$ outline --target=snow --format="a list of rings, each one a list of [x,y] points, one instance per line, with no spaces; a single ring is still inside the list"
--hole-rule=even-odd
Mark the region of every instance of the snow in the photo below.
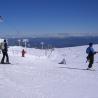
[[[95,62],[93,66],[93,69],[95,69],[95,71],[83,70],[81,69],[86,69],[88,64],[87,62],[86,64],[86,56],[87,56],[85,51],[88,46],[69,47],[67,48],[56,48],[53,50],[43,50],[31,48],[24,49],[26,50],[26,55],[23,59],[23,57],[21,57],[21,52],[23,48],[24,47],[19,47],[15,46],[13,47],[9,47],[9,55],[11,64],[0,64],[0,98],[98,98],[98,65],[97,67],[98,61],[98,54],[96,54],[95,58]],[[66,64],[58,64],[64,57],[66,61]],[[95,45],[93,49],[98,50],[98,45]],[[2,54],[1,53],[0,56],[0,60],[2,56]]]
[[[0,43],[4,41],[5,40],[0,38]]]

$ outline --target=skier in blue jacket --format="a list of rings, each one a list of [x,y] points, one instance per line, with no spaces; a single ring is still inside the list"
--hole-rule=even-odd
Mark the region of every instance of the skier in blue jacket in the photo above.
[[[89,60],[89,64],[87,69],[88,71],[91,67],[92,69],[92,65],[94,62],[94,56],[97,52],[93,49],[93,43],[89,43],[89,46],[86,50],[87,55],[88,53],[87,60],[88,62]]]

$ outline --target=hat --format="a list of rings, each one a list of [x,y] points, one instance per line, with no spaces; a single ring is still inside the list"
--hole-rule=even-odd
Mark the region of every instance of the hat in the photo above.
[[[94,43],[89,43],[89,46],[92,46],[93,44]]]
[[[4,41],[5,42],[6,42],[5,38]]]

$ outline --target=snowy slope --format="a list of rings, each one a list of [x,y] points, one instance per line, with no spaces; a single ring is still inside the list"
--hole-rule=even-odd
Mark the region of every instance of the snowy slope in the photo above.
[[[96,54],[95,58],[95,62],[93,68],[96,71],[81,70],[87,68],[86,57],[85,48],[86,50],[87,46],[84,46],[64,48],[54,49],[54,51],[48,50],[49,51],[37,49],[30,48],[32,49],[26,49],[26,51],[27,53],[25,58],[22,58],[21,55],[21,50],[24,48],[20,47],[15,47],[10,47],[9,50],[10,62],[13,64],[9,65],[4,65],[0,64],[0,98],[98,98],[98,62],[98,54]],[[66,60],[66,64],[58,64],[64,57]],[[98,45],[96,45],[94,46],[95,50],[98,50]],[[1,53],[0,56],[0,60],[2,56],[2,54]]]

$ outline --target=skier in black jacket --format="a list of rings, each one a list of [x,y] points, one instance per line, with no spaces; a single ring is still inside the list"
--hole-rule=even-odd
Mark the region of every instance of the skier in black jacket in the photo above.
[[[6,63],[9,64],[9,60],[8,51],[8,46],[6,40],[4,40],[4,48],[2,50],[3,57],[2,58],[1,63],[4,64],[5,56],[6,58]]]

